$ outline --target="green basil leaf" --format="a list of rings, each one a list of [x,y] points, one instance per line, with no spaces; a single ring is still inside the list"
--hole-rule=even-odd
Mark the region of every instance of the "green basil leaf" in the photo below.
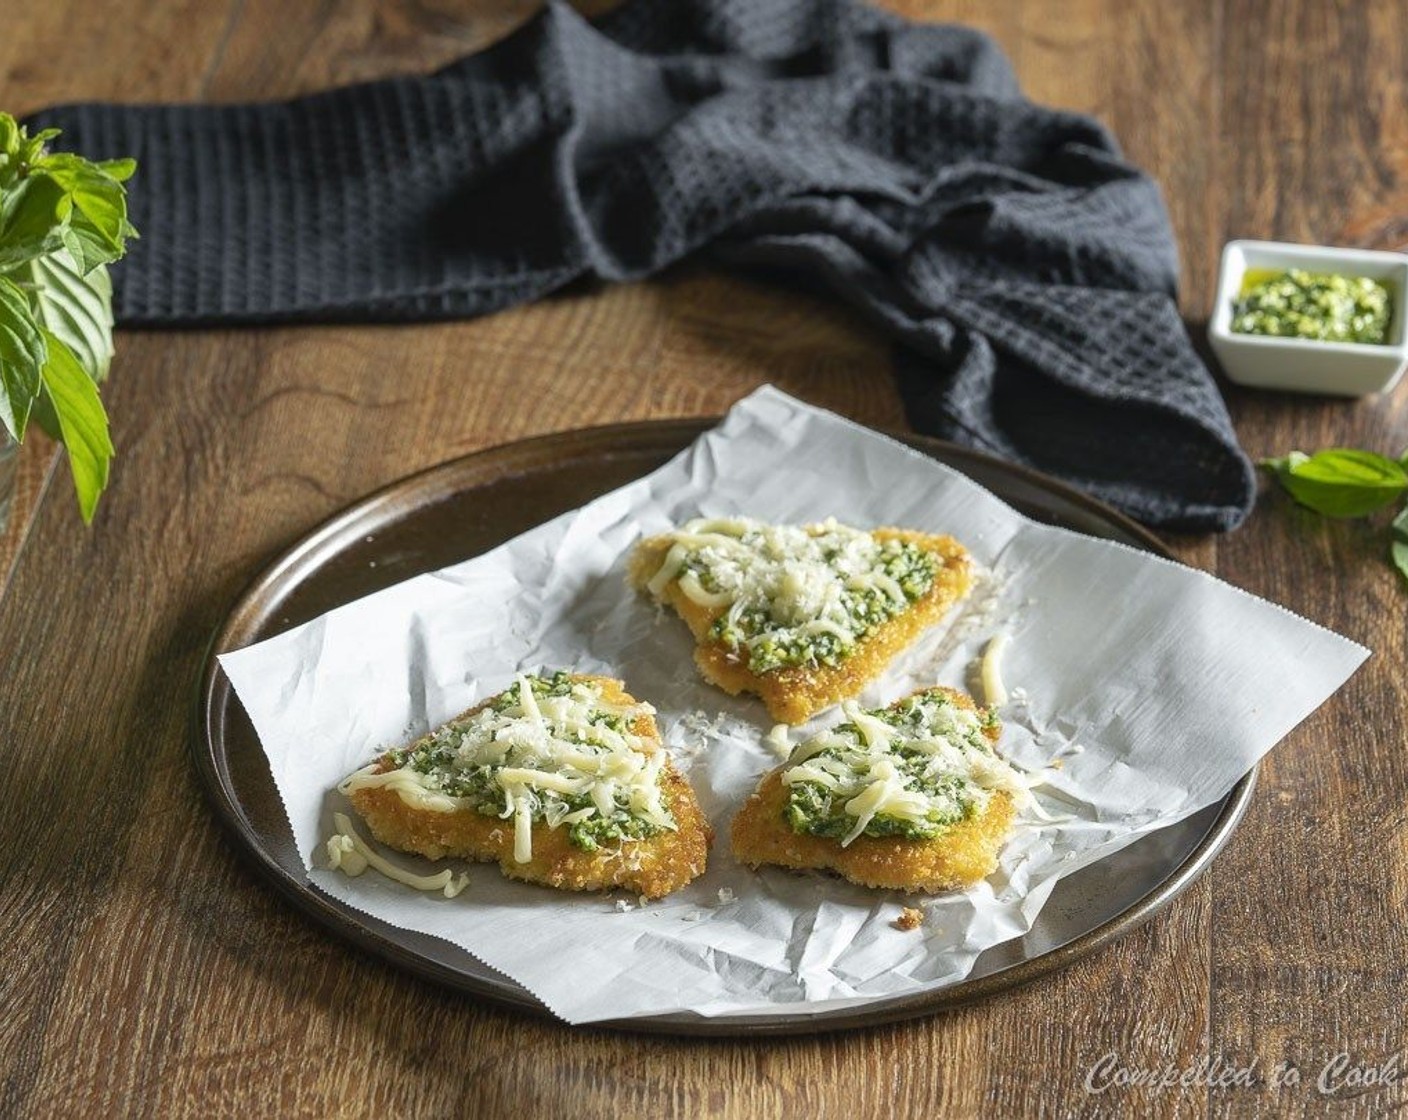
[[[118,179],[82,158],[63,153],[41,157],[26,177],[0,192],[0,273],[60,246],[66,246],[83,273],[123,256],[126,239],[137,234],[127,218],[126,192]],[[131,161],[114,161],[118,172],[131,174]]]
[[[1391,557],[1395,565],[1407,580],[1408,578],[1408,541],[1396,540],[1391,545]]]
[[[119,182],[125,182],[134,174],[137,168],[136,160],[129,158],[100,161],[95,166],[111,178]]]
[[[31,413],[29,423],[33,425],[37,424],[48,437],[56,442],[62,442],[63,436],[61,426],[53,404],[47,393],[41,391],[35,400]]]
[[[24,137],[24,131],[13,117],[7,114],[0,113],[0,190],[8,190],[18,178],[21,170],[20,148]]]
[[[0,195],[0,273],[4,273],[25,262],[57,248],[62,244],[62,233],[68,222],[73,208],[73,199],[66,189],[48,176],[36,175],[21,180]]]
[[[28,285],[35,320],[67,345],[93,380],[98,383],[105,378],[113,355],[112,331],[113,319],[111,308],[112,289],[107,270],[101,265],[85,274],[69,252],[61,250],[29,262],[13,275]]]
[[[0,421],[17,441],[23,438],[31,410],[41,387],[41,371],[47,356],[44,337],[35,321],[26,295],[10,278],[0,277]]]
[[[1392,529],[1395,536],[1405,541],[1408,541],[1408,504],[1402,509],[1392,523]]]
[[[1386,506],[1408,491],[1408,471],[1396,461],[1375,453],[1351,449],[1329,449],[1310,456],[1294,453],[1281,460],[1270,460],[1263,464],[1275,471],[1277,478],[1298,502],[1324,515],[1345,518],[1364,516]]]
[[[20,132],[20,127],[14,117],[5,113],[0,113],[0,156],[15,156],[18,151]]]
[[[1333,448],[1318,452],[1293,467],[1297,476],[1322,480],[1376,486],[1387,484],[1408,485],[1408,472],[1394,460],[1371,451],[1345,448]]]
[[[125,250],[125,240],[136,232],[127,219],[126,192],[119,181],[88,161],[67,153],[44,156],[36,165],[36,173],[52,178],[70,194],[73,210],[66,245],[84,272],[120,258]]]
[[[21,162],[32,166],[37,164],[45,157],[44,149],[48,142],[61,134],[60,130],[51,128],[41,130],[33,136],[26,139],[22,133],[19,153]]]
[[[43,385],[55,412],[70,462],[82,517],[86,524],[91,522],[100,495],[107,485],[110,463],[114,450],[110,439],[108,421],[95,384],[62,340],[46,332],[48,359],[43,368]]]

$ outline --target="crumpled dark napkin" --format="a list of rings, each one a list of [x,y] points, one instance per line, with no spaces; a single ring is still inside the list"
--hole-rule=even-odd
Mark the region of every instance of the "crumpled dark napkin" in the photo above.
[[[1096,122],[1023,100],[1006,60],[990,39],[960,26],[917,25],[848,0],[635,0],[594,25],[556,2],[503,42],[432,75],[373,82],[274,105],[141,107],[87,104],[45,111],[35,121],[64,129],[64,143],[96,159],[131,154],[140,161],[131,208],[143,236],[117,273],[116,315],[125,326],[429,319],[478,315],[542,296],[583,275],[619,280],[648,275],[695,251],[832,290],[896,337],[900,386],[915,427],[1054,473],[1152,525],[1221,531],[1239,525],[1253,502],[1254,479],[1212,378],[1192,348],[1175,305],[1176,246],[1158,191]]]

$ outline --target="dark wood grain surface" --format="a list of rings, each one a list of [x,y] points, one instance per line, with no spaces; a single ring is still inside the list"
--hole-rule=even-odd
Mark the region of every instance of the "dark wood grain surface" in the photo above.
[[[884,340],[831,304],[696,267],[677,268],[655,281],[571,294],[479,321],[428,326],[122,333],[107,396],[119,452],[113,485],[91,530],[78,522],[66,468],[37,443],[24,449],[19,514],[0,545],[0,753],[7,777],[0,820],[0,1115],[719,1116],[1385,1114],[1408,1104],[1403,1002],[1408,983],[1408,590],[1387,563],[1382,523],[1323,523],[1268,491],[1245,527],[1224,537],[1172,541],[1184,559],[1371,646],[1375,658],[1268,758],[1253,809],[1211,872],[1161,916],[1109,949],[1033,987],[933,1019],[839,1036],[760,1044],[626,1037],[521,1017],[435,989],[331,941],[258,881],[213,822],[186,756],[192,699],[205,642],[240,589],[272,554],[349,501],[414,469],[521,436],[616,420],[715,413],[764,380],[869,424],[903,425]],[[1184,255],[1184,309],[1196,333],[1208,314],[1217,255],[1225,239],[1248,236],[1402,249],[1408,242],[1408,11],[1401,3],[911,0],[909,14],[974,23],[997,36],[1034,99],[1100,115],[1164,186]],[[258,0],[152,0],[108,7],[52,0],[8,5],[0,21],[0,105],[15,113],[78,98],[229,100],[294,94],[353,79],[431,68],[504,34],[533,4],[431,0],[305,4]],[[1238,432],[1252,456],[1344,443],[1398,453],[1408,441],[1408,392],[1350,403],[1227,389]],[[1086,1092],[1087,1072],[1108,1053],[1127,1071],[1249,1068],[1252,1084]],[[1317,1087],[1317,1078],[1342,1053],[1349,1071],[1383,1066],[1391,1085]],[[1273,1085],[1278,1062],[1300,1083]]]

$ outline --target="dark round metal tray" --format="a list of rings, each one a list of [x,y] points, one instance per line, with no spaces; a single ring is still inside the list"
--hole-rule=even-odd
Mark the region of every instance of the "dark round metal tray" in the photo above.
[[[212,639],[202,678],[193,748],[195,765],[220,817],[259,870],[301,911],[346,940],[426,979],[519,1009],[547,1014],[540,1001],[451,942],[387,925],[314,889],[308,879],[257,737],[215,655],[255,643],[401,580],[464,560],[662,466],[716,421],[691,419],[619,425],[555,434],[488,449],[410,476],[352,505],[303,537],[255,578]],[[705,1035],[780,1035],[867,1026],[930,1013],[1004,991],[1071,964],[1146,921],[1192,883],[1229,839],[1253,794],[1255,769],[1217,803],[1061,881],[1028,934],[983,952],[968,979],[939,989],[813,1014],[800,1011],[715,1017],[678,1013],[599,1024],[633,1030]],[[953,445],[917,436],[898,435],[903,442],[970,477],[1031,518],[1168,556],[1157,538],[1113,510],[1043,475]]]

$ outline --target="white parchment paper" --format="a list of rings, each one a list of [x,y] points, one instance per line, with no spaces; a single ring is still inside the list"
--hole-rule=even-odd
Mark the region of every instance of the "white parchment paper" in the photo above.
[[[257,730],[312,882],[326,893],[398,926],[446,938],[519,982],[571,1023],[690,1009],[700,1014],[822,1010],[960,981],[983,949],[1027,932],[1058,879],[1219,799],[1267,751],[1328,697],[1368,655],[1364,648],[1206,575],[1119,545],[1032,523],[963,476],[885,437],[768,388],[740,401],[721,424],[660,470],[481,556],[353,602],[290,632],[219,658]],[[905,896],[859,889],[836,879],[743,869],[731,857],[727,837],[731,814],[779,758],[762,740],[772,724],[760,702],[728,697],[697,678],[687,628],[625,587],[625,558],[636,541],[693,517],[736,514],[798,524],[833,517],[857,527],[899,526],[951,534],[963,541],[985,573],[981,587],[949,624],[931,631],[862,696],[876,707],[932,683],[969,686],[972,662],[991,635],[1009,634],[1003,676],[1018,698],[1004,707],[1003,753],[1031,771],[1061,759],[1037,799],[1052,821],[1025,821],[1003,850],[999,871],[972,890],[925,899],[927,921],[915,932],[891,928]],[[334,811],[348,808],[333,788],[347,773],[509,685],[515,672],[546,667],[609,674],[657,707],[665,742],[689,776],[718,834],[705,876],[674,896],[642,907],[624,896],[572,895],[506,881],[492,865],[472,868],[470,888],[453,900],[420,893],[369,872],[354,880],[327,869],[323,848]],[[407,867],[429,873],[428,861],[388,853]],[[792,735],[836,721],[834,709]]]

